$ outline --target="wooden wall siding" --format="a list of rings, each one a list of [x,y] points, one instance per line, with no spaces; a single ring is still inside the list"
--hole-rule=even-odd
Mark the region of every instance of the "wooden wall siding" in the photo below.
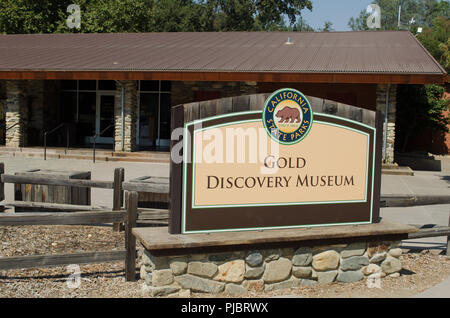
[[[184,104],[184,123],[195,120],[223,114],[236,112],[256,110],[262,110],[266,99],[271,93],[260,94],[240,96],[214,100]],[[320,98],[306,95],[306,97],[309,101],[314,112],[330,114],[350,119],[375,127],[375,118],[376,112],[365,109]]]
[[[306,95],[314,96],[335,101],[346,104],[354,105],[363,108],[375,111],[376,109],[376,96],[377,84],[360,84],[326,83],[258,83],[259,93],[270,93],[282,88],[288,87],[296,89]],[[351,102],[352,98],[355,102]]]

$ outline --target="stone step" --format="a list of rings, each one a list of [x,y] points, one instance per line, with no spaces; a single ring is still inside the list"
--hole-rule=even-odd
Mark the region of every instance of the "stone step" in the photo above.
[[[399,175],[414,176],[414,172],[410,167],[404,166],[399,166],[398,168],[390,169],[382,169],[382,174],[385,175]]]

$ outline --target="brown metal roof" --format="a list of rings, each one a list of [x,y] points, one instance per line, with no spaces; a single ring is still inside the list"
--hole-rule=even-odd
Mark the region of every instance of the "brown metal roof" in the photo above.
[[[111,34],[43,34],[21,35],[0,35],[0,78],[6,72],[50,72],[84,71],[119,72],[227,72],[271,73],[372,74],[438,75],[445,77],[445,71],[422,46],[410,32],[402,31],[372,31],[370,32],[263,32],[133,33]],[[292,44],[285,44],[289,37]]]

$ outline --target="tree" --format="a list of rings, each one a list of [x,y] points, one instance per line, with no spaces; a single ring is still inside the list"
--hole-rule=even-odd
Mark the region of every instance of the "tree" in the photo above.
[[[324,32],[334,31],[333,30],[332,26],[333,24],[332,22],[327,20],[327,21],[324,22],[324,24],[323,28],[319,29],[319,31]]]
[[[152,23],[151,6],[152,2],[144,0],[135,0],[131,1],[123,0],[101,0],[91,1],[86,0],[82,1],[75,1],[80,6],[81,12],[81,28],[78,32],[76,29],[69,29],[64,21],[69,13],[64,13],[63,23],[58,29],[59,32],[103,33],[141,32],[146,32],[151,31],[151,21]]]
[[[419,40],[424,46],[443,67],[446,68],[447,72],[450,72],[449,62],[450,63],[448,52],[449,52],[450,26],[450,19],[442,17],[437,17],[433,22],[432,27],[424,29],[422,33],[417,36]]]
[[[58,28],[66,19],[62,17],[66,9],[74,1],[70,0],[0,0],[0,33],[15,34],[38,33],[52,33],[56,32]]]
[[[379,5],[381,12],[381,30],[389,30],[406,29],[415,33],[417,29],[417,26],[430,27],[435,19],[440,16],[445,17],[449,16],[450,5],[448,1],[428,0],[376,0],[372,3]],[[367,17],[370,15],[365,10],[361,10],[359,17],[350,17],[348,24],[352,30],[368,30],[367,21]],[[401,24],[399,28],[398,21],[399,5],[401,5]]]
[[[127,32],[180,31],[241,31],[264,30],[284,30],[295,25],[300,16],[301,10],[306,9],[312,10],[311,0],[142,0],[0,0],[0,33],[14,34],[21,33],[53,33],[76,32],[86,33]],[[66,20],[69,15],[66,11],[68,6],[73,3],[79,5],[81,10],[81,26],[80,30],[69,28],[66,24]],[[290,25],[285,24],[286,18]]]
[[[445,91],[444,87],[432,84],[433,85],[399,85],[397,95],[396,137],[395,144],[395,148],[399,151],[403,152],[407,151],[408,142],[416,136],[427,130],[448,132],[447,124],[450,122],[448,117],[443,115],[443,111],[447,110],[450,105],[450,100],[441,98]]]
[[[286,15],[291,26],[295,25],[299,16],[301,15],[301,10],[306,9],[312,10],[312,4],[310,0],[286,0],[282,1],[276,0],[252,0],[255,2],[256,12],[256,16],[255,23],[257,27],[263,30],[275,30],[279,29],[279,26],[284,24],[283,19]]]

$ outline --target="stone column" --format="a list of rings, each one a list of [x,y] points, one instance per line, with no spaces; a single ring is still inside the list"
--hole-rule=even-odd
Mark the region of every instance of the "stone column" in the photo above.
[[[29,116],[29,131],[30,135],[28,139],[29,145],[38,145],[42,144],[44,127],[44,80],[29,80],[28,83],[28,94]]]
[[[115,146],[115,151],[120,151],[131,152],[136,150],[136,140],[137,106],[137,81],[119,81],[120,84],[117,85],[115,97],[115,136],[114,140]],[[124,98],[123,96],[124,106],[124,131],[123,150],[122,147],[122,88],[123,86]]]
[[[6,140],[5,145],[9,147],[22,147],[27,145],[27,134],[26,134],[28,119],[28,114],[25,96],[25,82],[20,80],[8,80],[6,83],[6,94],[7,98],[6,103],[6,115],[5,119],[6,123]]]
[[[5,127],[4,129],[5,120],[4,116],[6,109],[6,81],[4,80],[0,80],[0,122],[2,126],[1,125],[0,132],[0,144],[4,145],[5,135]]]
[[[389,95],[388,116],[387,128],[384,119],[386,107],[386,101],[388,86],[387,84],[377,84],[376,101],[376,109],[382,112],[383,116],[383,146],[384,144],[385,132],[387,132],[386,145],[385,153],[383,153],[384,163],[390,164],[394,164],[394,154],[395,132],[396,108],[396,101],[397,85],[390,85]]]

